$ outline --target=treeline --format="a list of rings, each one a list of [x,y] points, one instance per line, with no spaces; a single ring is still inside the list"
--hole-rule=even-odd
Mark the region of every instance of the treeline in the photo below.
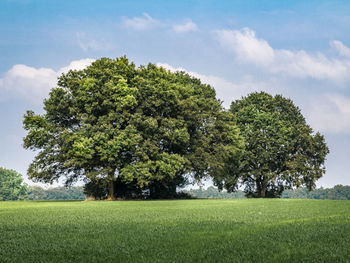
[[[68,188],[64,187],[58,187],[48,188],[46,189],[39,186],[29,186],[28,188],[27,195],[24,199],[31,200],[82,200],[86,198],[83,192],[83,187],[72,187]]]
[[[87,198],[84,192],[84,187],[80,186],[72,187],[54,187],[45,189],[45,188],[38,186],[25,186],[26,191],[22,195],[12,199],[0,197],[0,200],[83,200]],[[307,188],[300,188],[292,190],[285,190],[282,194],[281,198],[288,199],[319,199],[342,200],[350,200],[350,186],[337,185],[332,188],[319,188],[312,191],[308,191]],[[183,190],[178,193],[178,198],[182,199],[189,198],[202,198],[227,199],[246,198],[244,191],[239,190],[235,192],[219,191],[215,186],[211,186],[206,189],[201,188],[197,189]]]
[[[292,190],[285,190],[283,193],[281,198],[290,199],[319,199],[342,200],[350,200],[350,186],[337,185],[332,188],[318,188],[312,191],[308,191],[307,188],[300,188]],[[38,186],[28,186],[28,194],[26,199],[31,200],[81,200],[86,198],[83,192],[83,187],[72,187],[68,188],[64,187],[57,187],[45,189]],[[211,198],[226,199],[245,198],[245,193],[240,190],[236,192],[219,191],[216,187],[211,186],[206,189],[201,188],[181,191],[181,193],[184,193],[195,198]]]
[[[350,186],[337,185],[332,188],[319,188],[309,192],[306,188],[300,188],[293,190],[285,190],[282,195],[282,198],[299,199],[321,199],[342,200],[350,200]]]
[[[308,191],[307,188],[300,188],[292,190],[285,190],[282,194],[281,198],[290,199],[319,199],[342,200],[350,200],[350,186],[337,185],[332,188],[319,188],[312,191]],[[194,189],[183,191],[195,198],[219,198],[226,199],[241,198],[245,198],[245,193],[239,189],[237,192],[230,193],[225,191],[219,191],[216,187],[211,186],[206,189],[198,188],[200,189]]]
[[[211,198],[228,199],[241,198],[245,198],[245,194],[243,191],[239,190],[236,192],[219,191],[216,187],[211,186],[206,189],[201,188],[197,189],[185,190],[183,192],[195,198]]]
[[[83,187],[55,187],[46,189],[39,186],[29,186],[23,182],[22,176],[17,171],[0,167],[0,201],[25,200],[74,200],[85,199],[85,196],[83,192]]]

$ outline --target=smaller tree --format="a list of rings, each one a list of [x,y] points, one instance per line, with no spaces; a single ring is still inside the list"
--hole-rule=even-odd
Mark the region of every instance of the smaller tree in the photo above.
[[[315,181],[319,179],[325,172],[324,161],[329,151],[323,136],[318,133],[314,133],[310,126],[307,125],[305,120],[298,107],[295,106],[291,100],[285,98],[280,95],[272,96],[264,92],[253,93],[246,97],[236,101],[232,102],[230,110],[236,117],[238,126],[245,141],[245,150],[238,169],[234,169],[230,173],[223,177],[217,177],[213,180],[220,189],[225,188],[229,191],[235,191],[240,184],[245,186],[245,192],[248,197],[280,197],[284,189],[291,189],[295,187],[305,186],[311,191],[315,186]]]
[[[22,200],[26,198],[27,196],[27,189],[26,185],[22,184],[23,180],[20,174],[13,170],[10,170],[3,168],[0,167],[0,201],[17,200]]]

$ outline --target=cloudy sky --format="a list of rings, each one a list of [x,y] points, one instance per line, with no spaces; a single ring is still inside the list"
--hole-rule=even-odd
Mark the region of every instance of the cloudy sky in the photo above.
[[[57,76],[70,69],[81,69],[100,57],[119,57],[125,55],[138,65],[151,62],[170,69],[183,69],[214,87],[224,106],[228,107],[232,101],[251,92],[263,90],[273,94],[281,94],[292,99],[301,109],[313,129],[324,134],[331,152],[326,163],[327,173],[316,185],[329,187],[339,184],[350,184],[350,175],[348,171],[350,151],[350,1],[323,0],[311,1],[233,0],[229,1],[183,0],[172,1],[150,0],[90,1],[0,0],[0,166],[17,170],[24,175],[35,153],[22,149],[22,139],[25,135],[22,125],[23,114],[30,109],[42,113],[42,102],[56,82]]]

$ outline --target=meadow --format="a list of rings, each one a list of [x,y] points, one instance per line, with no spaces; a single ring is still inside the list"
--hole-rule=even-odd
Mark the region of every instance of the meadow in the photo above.
[[[0,202],[0,262],[350,262],[350,201],[261,199],[236,199],[234,200],[184,200],[150,201],[28,201]]]

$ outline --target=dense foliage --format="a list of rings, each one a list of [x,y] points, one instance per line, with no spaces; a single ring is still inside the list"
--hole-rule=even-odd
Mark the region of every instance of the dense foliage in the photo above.
[[[188,184],[188,179],[195,180],[210,177],[218,188],[232,192],[244,185],[246,197],[280,197],[284,190],[305,186],[309,190],[314,189],[315,183],[325,172],[324,162],[329,150],[322,135],[313,131],[307,124],[298,107],[290,100],[278,95],[272,96],[264,92],[254,93],[232,103],[229,111],[223,109],[220,101],[216,99],[214,89],[183,72],[171,72],[152,64],[137,67],[126,58],[122,57],[115,59],[102,58],[83,70],[71,71],[59,77],[57,87],[52,89],[48,98],[44,102],[44,114],[38,115],[31,111],[27,112],[24,119],[24,128],[29,132],[24,140],[24,148],[39,151],[28,170],[29,177],[40,182],[51,183],[65,176],[65,184],[69,185],[80,179],[85,179],[84,193],[92,198],[102,199],[129,198],[178,198],[177,189]]]
[[[24,140],[24,147],[30,149],[39,151],[28,170],[28,174],[31,179],[50,183],[64,176],[68,185],[80,178],[85,178],[89,184],[87,189],[97,190],[90,185],[98,182],[107,188],[108,198],[113,200],[116,196],[115,189],[122,184],[131,185],[137,189],[137,193],[148,190],[150,197],[164,197],[176,194],[176,187],[186,184],[186,174],[196,179],[208,176],[217,177],[234,172],[243,145],[238,129],[235,125],[233,115],[222,108],[213,88],[182,72],[173,73],[151,64],[137,68],[124,57],[115,60],[104,58],[96,61],[84,70],[70,71],[59,78],[57,87],[52,90],[48,99],[44,101],[44,114],[38,115],[31,111],[27,112],[24,119],[24,128],[29,132]]]
[[[232,102],[230,110],[236,117],[240,131],[245,140],[245,149],[243,157],[239,167],[223,177],[218,176],[214,178],[214,182],[220,189],[225,188],[229,191],[235,191],[239,185],[244,185],[247,197],[280,197],[282,193],[285,189],[291,189],[295,187],[305,186],[311,191],[315,186],[315,181],[319,179],[325,172],[324,161],[329,151],[323,136],[318,133],[314,133],[310,126],[308,126],[298,107],[295,106],[291,100],[285,98],[280,95],[272,96],[264,92],[253,93],[248,96],[236,101]]]
[[[13,170],[6,169],[0,167],[0,201],[15,200],[22,200],[26,198],[27,193],[27,189],[26,185],[23,184],[23,180],[20,174]]]

